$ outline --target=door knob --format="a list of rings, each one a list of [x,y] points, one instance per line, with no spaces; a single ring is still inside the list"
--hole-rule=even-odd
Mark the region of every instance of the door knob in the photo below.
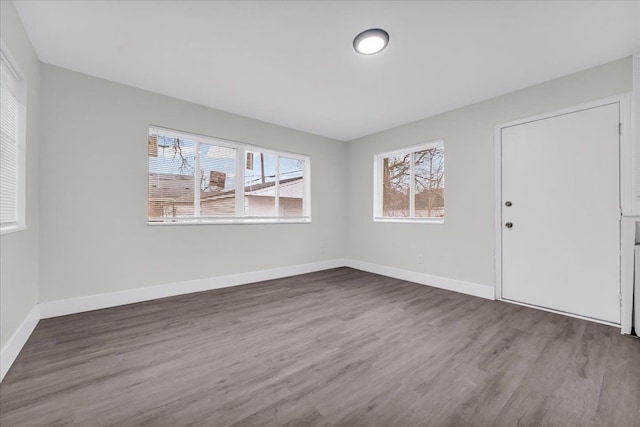
[[[505,222],[505,227],[509,229],[511,229],[513,227],[513,223],[511,222],[507,222],[506,224]]]
[[[512,202],[510,201],[506,201],[505,204],[506,207],[510,207],[512,206]]]

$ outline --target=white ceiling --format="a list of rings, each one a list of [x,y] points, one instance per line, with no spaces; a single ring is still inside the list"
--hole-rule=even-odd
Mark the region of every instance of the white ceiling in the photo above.
[[[336,139],[349,140],[469,104],[627,56],[640,44],[640,2],[597,2],[425,2],[303,1],[299,2],[145,1],[18,1],[14,2],[38,55],[43,62],[242,115]],[[391,35],[388,48],[377,56],[360,56],[353,51],[352,40],[360,31],[374,27],[384,28]]]

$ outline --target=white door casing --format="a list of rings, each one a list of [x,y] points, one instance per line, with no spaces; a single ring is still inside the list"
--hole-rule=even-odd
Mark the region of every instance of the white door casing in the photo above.
[[[498,219],[500,241],[498,245],[501,269],[497,296],[503,299],[532,305],[620,325],[620,139],[619,134],[620,102],[611,103],[500,128],[499,154],[501,174],[499,181],[501,195]],[[511,229],[504,227],[509,222],[514,225]],[[511,207],[504,206],[508,200],[512,203]]]

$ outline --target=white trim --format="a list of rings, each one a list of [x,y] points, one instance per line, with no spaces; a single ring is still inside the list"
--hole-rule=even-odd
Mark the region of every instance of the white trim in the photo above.
[[[633,320],[633,275],[634,267],[633,263],[635,236],[635,221],[629,221],[627,216],[635,212],[634,187],[634,175],[633,171],[634,161],[633,155],[634,151],[632,142],[631,93],[622,97],[620,101],[620,124],[621,122],[619,175],[620,187],[620,206],[623,217],[621,218],[620,229],[620,324],[621,334],[631,334]],[[629,271],[632,277],[628,278]]]
[[[496,125],[494,128],[504,128],[537,121],[553,117],[574,113],[580,111],[617,103],[622,103],[625,99],[629,100],[629,93],[624,93],[626,94],[617,95],[596,100],[549,112],[540,114],[534,116],[518,119],[508,122]]]
[[[499,301],[502,297],[502,232],[502,191],[501,186],[502,178],[501,155],[501,148],[502,126],[497,124],[494,129],[494,231],[495,235],[494,244],[494,264],[495,286],[495,298]]]
[[[160,126],[153,125],[149,125],[149,128],[158,131],[159,135],[161,130],[163,135],[173,138],[182,139],[186,139],[193,142],[203,143],[207,145],[212,145],[234,149],[238,149],[237,144],[240,144],[247,148],[247,145],[237,141],[214,137],[196,133],[172,129]]]
[[[606,321],[594,318],[579,315],[568,312],[561,311],[539,306],[534,305],[512,300],[504,299],[499,299],[498,301],[504,302],[535,309],[552,313],[563,315],[570,317],[593,322],[610,326],[616,327],[617,328],[621,326],[619,324]]]
[[[44,302],[36,305],[7,342],[0,353],[1,370],[0,377],[1,382],[36,327],[40,319],[50,318],[168,297],[259,282],[341,267],[347,267],[390,277],[491,300],[495,300],[493,286],[459,280],[352,259],[335,259],[318,262],[251,272],[186,281],[67,299]],[[519,305],[527,306],[582,319],[601,323],[610,324],[592,319],[539,307],[513,302]]]
[[[49,318],[118,306],[162,298],[236,286],[342,267],[347,267],[421,284],[493,300],[493,287],[485,285],[437,276],[351,259],[334,259],[324,261],[265,270],[172,283],[81,297],[43,302],[35,306],[9,340],[0,353],[1,371],[0,382],[8,371],[37,325],[39,320]]]
[[[620,112],[620,122],[622,126],[622,134],[620,138],[620,201],[621,213],[627,213],[631,211],[634,203],[631,183],[633,179],[633,175],[631,159],[632,146],[630,134],[630,94],[622,94],[558,110],[497,125],[494,128],[494,236],[495,294],[495,299],[511,303],[515,301],[502,299],[502,248],[501,244],[502,226],[502,220],[501,216],[502,206],[501,175],[502,171],[501,156],[501,139],[502,129],[514,126],[612,104],[619,104]],[[623,245],[624,234],[621,234],[621,282],[620,286],[621,304],[621,333],[626,334],[630,333],[630,317],[633,295],[633,285],[624,280],[626,264],[625,259],[625,245]],[[588,320],[594,319],[557,311],[544,309],[548,311],[556,312]],[[535,308],[541,307],[528,305]],[[521,305],[527,305],[523,303],[517,303]]]
[[[284,223],[306,223],[311,222],[311,196],[310,169],[311,157],[306,155],[269,149],[241,142],[166,128],[150,124],[147,132],[172,138],[190,141],[195,143],[194,190],[194,215],[187,217],[147,217],[147,225],[154,225],[161,224],[168,225],[209,224]],[[224,147],[235,150],[236,170],[236,175],[233,179],[235,191],[235,217],[202,217],[200,210],[200,191],[196,191],[201,186],[199,178],[201,161],[201,144]],[[248,217],[244,215],[245,201],[245,181],[246,155],[247,151],[275,156],[275,179],[274,183],[275,195],[274,207],[276,216],[263,218]],[[304,186],[303,193],[303,208],[302,217],[294,218],[279,216],[280,157],[303,162],[302,177]],[[151,197],[148,191],[147,200]]]
[[[624,334],[630,334],[634,320],[632,319],[633,315],[634,297],[634,272],[635,268],[634,261],[635,255],[636,223],[640,223],[640,214],[633,216],[623,216],[621,224],[621,332]],[[640,315],[638,312],[640,305],[636,304],[635,324],[636,334],[640,333]],[[636,289],[636,298],[640,301],[638,294],[640,289]],[[636,277],[640,272],[635,271]]]
[[[632,58],[633,82],[633,96],[631,102],[630,132],[632,157],[632,167],[634,174],[632,187],[634,202],[632,206],[632,212],[638,214],[632,224],[624,217],[622,223],[622,273],[622,287],[623,303],[622,308],[628,317],[635,311],[634,327],[636,335],[640,336],[640,260],[635,258],[636,223],[640,221],[640,45],[634,51]],[[623,326],[630,330],[631,325],[626,324],[623,317]],[[632,301],[635,288],[635,301]]]
[[[413,219],[417,218],[416,217],[415,212],[415,199],[416,195],[415,182],[414,183],[415,177],[415,157],[414,155],[415,151],[410,151],[410,165],[409,188],[409,195],[410,193],[409,202],[409,217]]]
[[[630,122],[631,132],[631,141],[636,142],[632,144],[632,166],[634,173],[632,185],[634,202],[632,208],[632,212],[636,214],[640,214],[640,47],[637,47],[634,51],[632,58],[632,65],[633,95],[631,101],[631,118]]]
[[[630,278],[635,281],[635,283],[629,282],[631,287],[636,286],[635,295],[635,317],[634,321],[635,335],[640,337],[640,254],[636,254],[635,246],[634,248],[634,259],[633,272],[634,270],[636,275],[634,278],[632,273]],[[637,219],[640,221],[640,218]]]
[[[275,169],[274,193],[275,205],[275,216],[278,217],[280,216],[280,199],[279,201],[280,195],[280,158],[283,156],[276,156]],[[304,198],[304,192],[303,195]]]
[[[227,275],[145,287],[60,300],[49,301],[40,303],[41,318],[48,318],[106,308],[162,298],[241,285],[330,269],[345,266],[344,261],[339,259],[312,263]]]
[[[25,225],[22,225],[14,224],[12,225],[4,226],[0,228],[0,235],[3,235],[26,230],[29,228]]]
[[[307,220],[304,222],[311,222],[311,217],[312,213],[311,206],[311,167],[310,158],[303,161],[304,166],[303,177],[304,175],[303,184],[303,214],[306,215]]]
[[[404,223],[423,223],[442,224],[446,221],[444,217],[419,217],[415,218],[399,217],[374,217],[374,222],[381,222]]]
[[[162,131],[164,135],[174,138],[187,139],[196,142],[200,142],[209,145],[221,146],[228,148],[239,149],[241,147],[246,151],[260,152],[277,156],[279,155],[298,160],[304,160],[309,158],[308,155],[297,153],[284,152],[263,147],[244,142],[226,138],[212,136],[186,131],[168,128],[161,126],[150,124],[148,127],[155,130]]]
[[[160,218],[156,221],[148,221],[146,225],[155,226],[169,226],[200,225],[223,224],[231,225],[236,224],[284,224],[288,223],[295,224],[300,224],[311,223],[311,217],[248,217],[240,218],[236,217],[222,218],[210,218],[202,217],[198,218],[184,217],[172,217],[170,218]]]
[[[380,217],[377,213],[382,213],[382,197],[376,195],[382,194],[383,188],[382,177],[379,176],[382,168],[382,156],[378,156],[374,155],[373,160],[373,221]]]
[[[621,129],[619,153],[620,157],[619,167],[620,193],[620,205],[623,215],[628,215],[633,213],[635,203],[633,190],[634,186],[633,183],[634,179],[633,172],[633,151],[631,135],[631,94],[620,96],[619,105],[619,109]]]
[[[0,226],[0,235],[3,235],[27,229],[26,218],[26,150],[27,142],[26,138],[27,106],[27,99],[28,83],[24,74],[8,48],[2,39],[0,39],[0,55],[7,68],[16,80],[15,94],[17,102],[17,110],[18,117],[16,141],[17,147],[17,172],[16,205],[16,221]]]
[[[492,286],[458,280],[351,259],[335,259],[312,263],[208,278],[185,281],[80,297],[44,302],[40,303],[41,318],[48,318],[123,305],[173,296],[253,283],[346,266],[351,268],[449,290],[489,299],[494,299],[494,294]]]
[[[494,288],[493,286],[459,280],[408,270],[352,259],[345,259],[346,267],[395,278],[420,284],[448,290],[470,295],[491,300],[494,300]]]
[[[374,182],[373,203],[373,222],[431,222],[433,223],[444,222],[444,217],[415,217],[415,174],[414,170],[415,166],[414,157],[414,152],[440,147],[443,151],[443,156],[445,150],[443,137],[428,142],[398,149],[374,154],[374,171],[373,176]],[[410,155],[409,184],[409,217],[383,217],[383,189],[384,185],[382,181],[383,175],[382,171],[384,159],[393,156],[402,156],[408,154]],[[446,157],[442,161],[446,161]]]
[[[21,324],[9,339],[0,352],[0,382],[2,381],[36,327],[40,319],[40,310],[38,304],[31,309],[31,310]]]
[[[174,296],[259,282],[341,267],[347,267],[415,283],[461,293],[491,300],[495,300],[493,286],[459,280],[352,259],[335,259],[324,261],[265,270],[172,283],[67,299],[43,302],[35,306],[1,351],[2,371],[0,381],[8,371],[38,323],[39,319],[61,316]],[[589,321],[595,320],[566,313],[560,313]],[[547,311],[559,313],[555,311],[538,307],[533,307]]]
[[[5,62],[9,67],[9,69],[13,75],[16,80],[21,81],[25,80],[23,76],[25,75],[20,68],[20,67],[8,48],[4,41],[5,40],[0,39],[0,56],[4,58]],[[24,100],[19,100],[22,102],[27,102]]]
[[[409,152],[421,151],[424,150],[439,147],[444,147],[444,138],[436,138],[438,139],[431,140],[427,142],[404,147],[384,152],[376,153],[375,156],[380,158],[387,157],[395,155],[403,155]]]
[[[201,142],[196,140],[195,170],[194,168],[194,213],[193,217],[197,218],[201,218],[201,196],[202,174],[201,168],[200,166],[202,153],[201,152]],[[238,151],[236,150],[236,156]],[[155,137],[158,138],[159,135]]]
[[[245,187],[246,186],[242,185],[235,189],[235,215],[237,216],[244,213],[245,197]],[[236,159],[236,169],[237,171],[246,169],[247,152],[246,147],[241,146],[237,149],[238,155]]]

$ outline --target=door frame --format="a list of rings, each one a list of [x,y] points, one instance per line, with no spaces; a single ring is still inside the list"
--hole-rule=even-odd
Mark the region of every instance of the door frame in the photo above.
[[[495,299],[521,305],[606,324],[610,323],[574,314],[502,299],[502,208],[501,204],[502,196],[502,157],[501,153],[502,139],[502,129],[514,126],[568,114],[602,106],[618,103],[620,107],[620,121],[621,125],[619,171],[621,217],[632,213],[634,203],[632,185],[633,181],[632,164],[631,117],[631,95],[628,93],[581,104],[554,111],[499,124],[494,127],[494,255]],[[633,251],[633,247],[621,244],[621,254],[620,274],[621,280],[619,292],[620,296],[621,312],[620,327],[623,334],[631,333],[633,298],[633,281],[626,280],[625,272],[634,267],[628,264],[628,250]],[[624,236],[620,235],[622,243]]]

